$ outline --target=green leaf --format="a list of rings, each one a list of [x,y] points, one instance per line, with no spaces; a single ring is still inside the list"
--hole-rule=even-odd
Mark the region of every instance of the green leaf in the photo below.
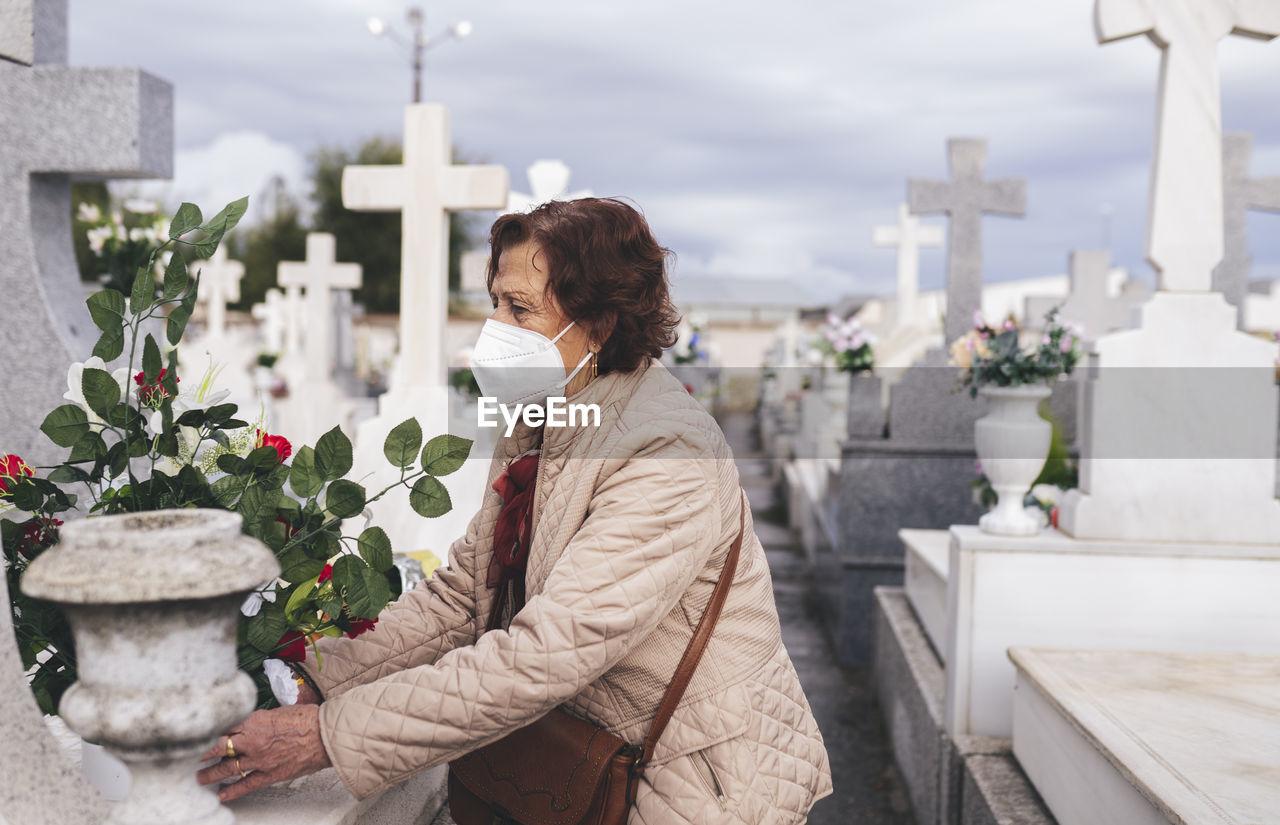
[[[317,575],[295,586],[285,605],[285,614],[288,619],[294,617],[310,598],[316,585]]]
[[[115,379],[108,373],[103,370],[92,368],[85,368],[82,373],[82,391],[88,405],[94,412],[105,419],[109,416],[113,408],[120,403],[120,388]]]
[[[390,463],[396,467],[403,468],[412,465],[422,444],[423,435],[420,424],[412,417],[392,428],[384,443],[384,454]]]
[[[281,489],[289,477],[289,468],[283,464],[278,464],[266,474],[258,479],[258,483],[269,489]]]
[[[315,495],[323,488],[323,480],[315,470],[315,453],[312,447],[302,446],[293,457],[289,473],[289,484],[295,494],[305,499]]]
[[[200,226],[203,231],[217,233],[218,238],[235,227],[247,211],[248,201],[248,195],[227,205],[212,218]]]
[[[177,345],[180,341],[190,318],[191,312],[184,305],[179,305],[172,310],[167,317],[166,328],[167,337],[170,344]]]
[[[431,439],[422,450],[421,461],[423,470],[434,476],[441,476],[450,474],[462,467],[473,443],[472,440],[450,434],[442,434]]]
[[[297,583],[317,578],[325,565],[323,561],[309,558],[299,551],[291,550],[283,555],[280,560],[282,568],[281,576],[286,582]]]
[[[345,555],[338,558],[333,564],[333,578],[336,586],[340,588],[349,611],[352,616],[375,619],[391,598],[390,586],[384,576],[367,566],[360,558],[350,555]]]
[[[88,431],[87,415],[80,406],[73,404],[65,404],[56,408],[47,415],[40,428],[53,443],[61,447],[73,447]]]
[[[134,279],[129,307],[131,314],[138,316],[144,313],[152,305],[155,295],[155,283],[153,271],[148,267],[140,267]]]
[[[268,470],[279,465],[279,453],[275,447],[265,445],[251,451],[246,458],[247,462],[252,465],[254,469],[262,471]]]
[[[257,615],[247,619],[249,643],[262,652],[271,652],[287,630],[287,623],[282,606],[266,603]]]
[[[450,511],[452,505],[448,491],[439,480],[431,476],[422,476],[414,485],[409,494],[409,503],[413,510],[420,515],[427,518],[438,517]]]
[[[238,507],[238,512],[242,515],[246,532],[253,528],[261,528],[268,522],[274,520],[276,504],[281,494],[279,490],[267,490],[258,486],[249,486],[241,497]]]
[[[54,468],[47,477],[50,481],[61,484],[87,481],[89,478],[89,474],[81,468],[66,464]]]
[[[110,447],[105,458],[110,477],[114,478],[120,476],[124,473],[128,462],[127,447],[126,442],[117,442]]]
[[[150,384],[154,383],[162,368],[162,361],[159,348],[153,336],[149,332],[145,337],[142,363],[145,383]]]
[[[381,527],[373,526],[363,531],[358,539],[358,546],[361,557],[375,570],[384,572],[392,567],[394,562],[391,542],[385,531]]]
[[[244,491],[249,480],[247,476],[226,475],[213,483],[211,489],[215,500],[220,507],[230,509],[232,504],[237,500]]]
[[[125,337],[124,327],[116,326],[103,332],[96,343],[91,354],[97,356],[106,362],[110,362],[119,357],[123,352]]]
[[[11,504],[19,510],[36,513],[44,502],[45,497],[36,486],[21,478],[16,484],[10,483]]]
[[[236,412],[238,408],[236,404],[232,403],[220,404],[209,407],[207,411],[207,420],[214,424],[222,424],[229,420]]]
[[[175,251],[165,269],[163,299],[167,301],[178,299],[183,296],[190,286],[190,279],[184,257],[179,252]]]
[[[220,471],[233,475],[239,475],[247,472],[250,468],[248,462],[244,459],[234,454],[227,453],[218,456],[215,463]]]
[[[318,439],[315,449],[315,468],[326,482],[342,478],[352,467],[353,459],[351,442],[338,426],[336,426]]]
[[[360,484],[343,479],[331,482],[326,494],[325,503],[326,508],[336,517],[345,519],[359,514],[364,509],[366,498],[366,491]]]
[[[201,224],[202,218],[201,210],[195,204],[183,202],[171,221],[169,231],[169,238],[175,240]]]
[[[105,289],[90,296],[86,301],[92,320],[97,327],[104,332],[109,332],[113,330],[120,330],[125,319],[126,306],[123,294],[113,289]]]

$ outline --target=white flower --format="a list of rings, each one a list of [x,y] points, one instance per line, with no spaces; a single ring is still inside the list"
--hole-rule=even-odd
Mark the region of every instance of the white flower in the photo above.
[[[63,395],[64,399],[76,404],[84,409],[90,422],[97,424],[106,423],[88,406],[83,393],[83,373],[86,368],[96,369],[106,371],[106,365],[100,357],[92,356],[84,362],[75,362],[70,365],[67,375],[68,392]],[[128,369],[123,367],[111,372],[112,376],[120,387],[122,401],[128,399]]]
[[[292,705],[298,702],[299,688],[293,671],[286,663],[279,659],[270,658],[263,661],[263,669],[268,678],[273,693],[281,705]]]
[[[1030,493],[1033,497],[1042,503],[1045,507],[1050,508],[1057,505],[1061,497],[1065,491],[1061,488],[1057,486],[1049,484],[1038,484],[1031,488]]]
[[[136,227],[129,230],[129,240],[135,242],[146,240],[146,230]]]
[[[128,211],[137,214],[152,214],[156,212],[157,208],[157,204],[153,201],[137,198],[124,201],[123,208]]]
[[[98,223],[102,217],[100,208],[95,204],[81,202],[78,207],[77,218],[81,221],[89,223]]]
[[[107,226],[102,226],[91,229],[86,233],[91,251],[96,255],[101,255],[106,240],[110,239],[113,233],[111,227]]]
[[[242,614],[247,617],[253,617],[259,613],[264,602],[275,603],[277,596],[274,583],[268,583],[248,594],[240,609]]]
[[[153,436],[157,436],[163,434],[163,412],[158,409],[153,411],[147,419],[147,425],[148,429]]]

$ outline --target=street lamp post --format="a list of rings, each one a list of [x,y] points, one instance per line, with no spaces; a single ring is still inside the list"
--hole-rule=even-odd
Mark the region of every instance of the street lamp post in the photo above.
[[[424,35],[425,16],[420,7],[415,7],[408,9],[407,16],[411,37],[407,39],[389,26],[382,19],[375,17],[368,18],[367,24],[370,31],[374,36],[386,36],[398,45],[407,48],[410,54],[413,77],[413,103],[421,103],[421,82],[424,52],[429,48],[449,39],[463,39],[470,34],[472,27],[469,21],[457,21],[441,32],[431,37]]]

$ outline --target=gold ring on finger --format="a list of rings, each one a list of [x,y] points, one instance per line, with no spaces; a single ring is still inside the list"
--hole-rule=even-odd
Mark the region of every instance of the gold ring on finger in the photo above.
[[[248,775],[242,768],[240,763],[240,759],[236,758],[233,763],[235,768],[242,778],[242,779],[246,779]]]
[[[238,755],[232,744],[232,738],[228,735],[226,745],[226,758],[233,759],[237,757]]]

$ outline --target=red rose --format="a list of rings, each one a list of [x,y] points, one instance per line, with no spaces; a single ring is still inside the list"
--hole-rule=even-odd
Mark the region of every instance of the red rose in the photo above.
[[[50,518],[36,517],[21,526],[25,541],[18,547],[18,551],[26,558],[31,559],[40,551],[57,542],[57,528],[63,524],[62,520]]]
[[[256,430],[258,441],[258,446],[270,446],[276,449],[279,462],[283,462],[288,459],[292,452],[292,448],[290,443],[285,437],[277,435],[273,435]]]
[[[1049,518],[1052,528],[1059,529],[1059,506],[1055,506],[1051,509]]]
[[[377,618],[371,619],[357,618],[359,619],[352,619],[350,623],[350,628],[346,634],[349,638],[354,638],[368,631],[375,630],[374,626],[378,620]]]
[[[145,382],[145,372],[141,371],[134,376],[134,380],[141,387],[138,391],[139,402],[142,406],[158,408],[163,401],[171,395],[161,384],[168,370],[162,367],[154,382],[149,384]],[[180,382],[180,378],[175,378],[175,382]]]
[[[301,662],[306,660],[306,637],[298,631],[287,631],[277,644],[276,657],[287,662]]]
[[[0,496],[11,492],[6,482],[12,482],[23,476],[34,476],[34,470],[17,455],[8,454],[0,458]]]
[[[323,583],[331,578],[332,572],[332,564],[326,564],[320,574],[317,580],[317,584]]]

